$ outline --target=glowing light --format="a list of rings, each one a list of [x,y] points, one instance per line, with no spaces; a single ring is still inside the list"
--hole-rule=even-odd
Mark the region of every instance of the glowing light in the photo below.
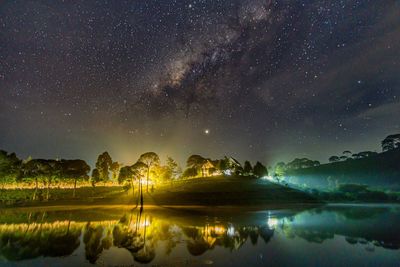
[[[209,129],[205,129],[204,132],[207,136],[208,135],[210,134],[210,130]]]
[[[268,217],[270,218],[267,219],[267,224],[268,226],[271,230],[274,229],[278,226],[278,222],[279,222],[277,218]]]
[[[235,235],[235,228],[232,226],[230,226],[229,228],[228,226],[227,235],[231,237]]]

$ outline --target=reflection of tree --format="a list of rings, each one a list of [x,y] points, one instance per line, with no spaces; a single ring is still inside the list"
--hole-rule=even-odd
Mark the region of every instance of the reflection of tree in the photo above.
[[[96,226],[88,223],[85,228],[83,239],[85,246],[85,252],[87,260],[91,263],[95,263],[99,257],[103,250],[111,248],[112,243],[111,231],[105,229],[101,224]]]
[[[81,229],[78,227],[70,227],[70,222],[57,225],[38,223],[30,223],[16,226],[10,225],[0,231],[0,255],[11,261],[16,261],[28,259],[31,259],[42,256],[46,257],[57,257],[70,255],[78,248],[80,243],[79,238],[81,234]]]

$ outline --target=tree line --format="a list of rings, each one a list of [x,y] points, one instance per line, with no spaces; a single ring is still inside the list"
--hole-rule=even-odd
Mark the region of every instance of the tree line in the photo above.
[[[105,185],[110,182],[121,184],[132,188],[133,197],[137,196],[137,202],[143,203],[143,192],[152,190],[154,182],[162,182],[199,177],[222,175],[230,175],[254,177],[262,177],[268,175],[268,169],[258,161],[253,167],[249,161],[245,161],[243,166],[236,160],[231,157],[225,157],[221,159],[214,160],[197,155],[191,155],[186,162],[186,169],[183,171],[176,161],[172,157],[167,157],[165,164],[161,164],[160,157],[154,152],[147,152],[141,155],[135,163],[131,165],[125,165],[113,160],[108,152],[103,152],[98,156],[93,171],[90,167],[84,160],[78,159],[71,160],[63,159],[35,159],[29,158],[25,160],[19,159],[15,153],[8,153],[0,149],[0,189],[10,184],[19,185],[29,185],[34,191],[31,199],[36,200],[38,197],[38,190],[41,189],[45,190],[44,197],[45,201],[49,199],[52,187],[69,187],[73,188],[72,196],[75,197],[76,193],[77,184],[81,183],[89,183],[94,187],[98,185]]]

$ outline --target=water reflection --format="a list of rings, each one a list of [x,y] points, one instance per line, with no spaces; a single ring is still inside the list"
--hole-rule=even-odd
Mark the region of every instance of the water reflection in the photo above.
[[[228,211],[211,214],[204,212],[183,212],[175,210],[125,211],[116,211],[102,210],[96,211],[30,212],[0,211],[0,262],[18,262],[40,258],[67,258],[73,254],[84,255],[83,264],[103,264],[109,251],[108,258],[112,260],[117,250],[122,250],[130,254],[131,263],[145,264],[152,263],[158,256],[158,262],[169,261],[179,258],[193,260],[209,251],[216,261],[222,249],[230,252],[231,258],[244,247],[247,252],[260,247],[265,251],[269,242],[274,239],[278,242],[297,242],[301,240],[314,244],[325,244],[327,240],[333,240],[343,236],[349,246],[362,245],[366,251],[373,252],[376,247],[393,250],[400,249],[400,235],[396,234],[400,220],[400,210],[398,206],[377,207],[337,206],[330,206],[304,211],[264,211],[256,212]],[[210,265],[214,260],[207,260]]]

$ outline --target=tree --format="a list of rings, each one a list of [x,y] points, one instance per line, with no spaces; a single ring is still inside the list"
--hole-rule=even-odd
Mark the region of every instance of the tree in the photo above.
[[[98,169],[96,168],[92,170],[91,179],[92,186],[95,187],[96,183],[98,183],[100,180],[100,173]]]
[[[150,172],[152,167],[160,165],[160,160],[158,155],[154,152],[146,152],[140,156],[138,161],[144,163],[147,167],[147,172],[146,179],[147,181],[146,192],[148,192],[148,187]]]
[[[3,188],[5,184],[15,182],[19,172],[20,171],[21,161],[16,155],[15,153],[10,153],[9,155],[6,151],[0,150],[0,178],[1,188]]]
[[[121,184],[126,181],[128,181],[129,182],[132,189],[132,193],[134,198],[134,184],[135,174],[131,166],[125,166],[120,169],[118,177],[118,183]]]
[[[111,166],[113,162],[108,152],[103,152],[103,153],[99,155],[96,164],[96,169],[98,170],[99,174],[98,181],[103,181],[101,182],[106,183],[109,179],[109,172],[111,168]]]
[[[55,160],[47,160],[47,164],[49,165],[49,170],[46,176],[46,182],[47,186],[46,195],[46,200],[49,200],[50,196],[50,191],[51,183],[55,180],[62,178],[62,167],[59,161]]]
[[[177,163],[172,157],[167,157],[166,166],[169,178],[172,179],[176,179],[179,175],[181,172],[181,171],[178,164]]]
[[[339,162],[340,160],[341,159],[337,156],[332,156],[329,158],[329,162],[334,163],[335,162]]]
[[[253,170],[255,176],[259,178],[261,177],[268,176],[268,171],[266,167],[264,165],[257,161],[257,162],[254,167]]]
[[[140,198],[141,208],[143,208],[143,188],[142,177],[145,175],[142,175],[146,172],[148,176],[149,172],[149,165],[146,164],[140,161],[139,161],[130,167],[133,173],[137,178],[138,176],[139,184],[139,192]]]
[[[273,176],[277,177],[280,177],[284,176],[285,172],[287,169],[286,164],[283,162],[278,162],[275,166],[275,171],[274,169],[275,175]]]
[[[73,197],[77,196],[76,195],[76,189],[77,181],[80,180],[88,180],[89,178],[88,174],[90,171],[90,167],[85,161],[81,160],[61,160],[62,174],[63,178],[68,179],[73,179],[74,183]],[[92,177],[93,179],[93,175],[94,171],[93,169]],[[95,175],[97,175],[96,172]]]
[[[202,178],[203,177],[205,176],[204,169],[202,168],[203,166],[207,161],[208,160],[199,155],[191,155],[187,160],[186,164],[188,168],[194,169],[198,172],[200,170],[202,174]]]
[[[400,148],[400,134],[395,134],[387,136],[382,142],[381,141],[382,151],[386,152],[387,151],[393,150],[399,148]]]
[[[110,166],[110,170],[112,173],[112,178],[115,182],[118,179],[119,173],[121,167],[121,163],[120,165],[116,160],[114,163],[113,161],[111,165]]]
[[[342,154],[348,157],[350,157],[352,154],[352,152],[348,150],[345,150],[345,152],[344,150]]]
[[[182,178],[188,178],[197,176],[197,169],[193,168],[189,168],[185,169],[185,170],[182,175]]]
[[[26,180],[33,179],[35,184],[35,189],[32,198],[34,200],[38,199],[37,198],[38,189],[39,185],[39,181],[45,181],[46,177],[49,175],[50,169],[51,168],[47,160],[39,159],[32,159],[23,164],[21,168],[21,172],[19,177],[18,179]]]
[[[244,169],[243,170],[245,175],[251,175],[253,173],[253,169],[250,162],[249,161],[245,161],[244,165]]]

